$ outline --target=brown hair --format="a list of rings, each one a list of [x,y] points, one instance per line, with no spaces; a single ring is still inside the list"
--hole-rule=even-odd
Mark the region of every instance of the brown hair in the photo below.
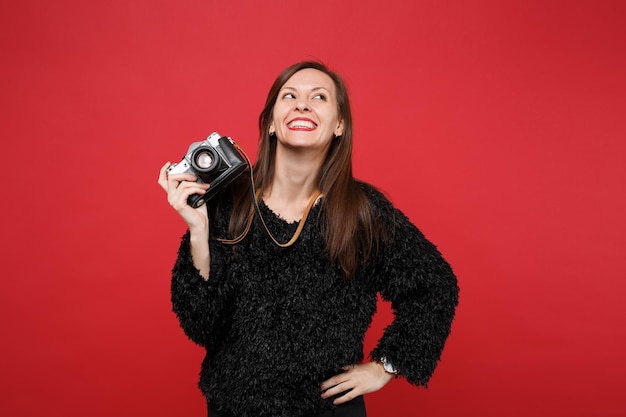
[[[346,278],[351,278],[369,257],[373,249],[377,248],[379,241],[387,235],[382,224],[352,173],[352,117],[346,85],[338,74],[329,70],[324,64],[314,61],[304,61],[292,65],[281,72],[272,85],[259,118],[259,146],[257,160],[253,168],[255,188],[264,189],[271,185],[274,175],[276,144],[276,136],[269,136],[269,127],[272,121],[273,109],[279,93],[284,84],[298,71],[309,68],[318,70],[328,75],[335,84],[339,119],[343,121],[343,132],[341,136],[334,138],[317,176],[317,186],[323,195],[321,215],[319,220],[327,251],[331,262],[338,262],[342,269]],[[230,221],[229,232],[232,236],[238,236],[244,231],[251,208],[249,193],[239,193]]]

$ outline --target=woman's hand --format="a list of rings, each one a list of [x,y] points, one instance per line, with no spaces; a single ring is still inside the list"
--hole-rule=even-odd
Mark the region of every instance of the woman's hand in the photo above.
[[[194,194],[205,194],[207,189],[209,188],[209,184],[201,183],[196,182],[196,177],[187,173],[168,175],[167,170],[171,163],[167,162],[160,170],[158,182],[167,194],[169,204],[180,214],[189,227],[190,231],[199,230],[203,231],[208,230],[208,216],[206,208],[202,206],[196,209],[193,208],[187,204],[188,197]]]
[[[208,211],[205,205],[195,208],[188,205],[187,200],[190,195],[197,194],[205,194],[210,185],[196,182],[196,177],[187,173],[168,175],[167,169],[171,164],[168,162],[161,168],[158,181],[159,185],[166,191],[169,203],[181,216],[187,224],[190,234],[190,248],[194,266],[198,269],[201,276],[207,281],[209,277],[210,267],[209,230],[209,226]]]
[[[344,368],[345,372],[334,376],[323,382],[321,386],[322,398],[329,398],[344,392],[345,394],[335,399],[333,403],[337,405],[344,403],[362,395],[380,390],[393,378],[393,374],[386,372],[381,364],[377,362],[370,362],[355,365]]]

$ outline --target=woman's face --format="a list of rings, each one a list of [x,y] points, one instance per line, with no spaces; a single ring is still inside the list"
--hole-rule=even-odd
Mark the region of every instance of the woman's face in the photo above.
[[[343,134],[343,121],[339,119],[335,84],[327,74],[315,69],[308,68],[296,72],[282,87],[274,105],[272,121],[270,125],[270,132],[275,132],[279,143],[287,147],[304,149],[306,148],[326,151],[334,137]]]

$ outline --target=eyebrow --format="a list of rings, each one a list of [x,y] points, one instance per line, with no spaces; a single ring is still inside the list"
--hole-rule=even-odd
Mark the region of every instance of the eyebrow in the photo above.
[[[320,90],[324,90],[330,93],[330,90],[326,89],[328,88],[323,87],[319,86],[321,87],[315,87],[310,90],[312,92]],[[285,90],[299,91],[294,87],[286,86],[283,86],[280,91]]]

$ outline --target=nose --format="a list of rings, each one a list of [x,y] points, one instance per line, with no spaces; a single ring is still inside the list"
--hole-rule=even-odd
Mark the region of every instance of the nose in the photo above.
[[[306,111],[310,110],[309,107],[308,103],[306,99],[300,98],[296,104],[296,108],[301,111]]]

